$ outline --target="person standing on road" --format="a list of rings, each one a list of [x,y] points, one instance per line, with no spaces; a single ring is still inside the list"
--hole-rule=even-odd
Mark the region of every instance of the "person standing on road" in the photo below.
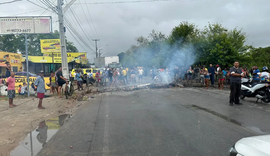
[[[11,76],[11,66],[9,62],[6,62],[6,76],[7,78]]]
[[[78,73],[77,71],[75,78],[76,77],[77,82],[78,86],[78,90],[80,90],[80,87],[83,91],[83,82],[82,77],[80,69]]]
[[[210,74],[211,85],[214,87],[215,73],[215,69],[212,65],[211,63],[209,68],[208,71]]]
[[[113,73],[112,80],[113,80],[111,84],[111,87],[113,87],[114,83],[116,87],[117,85],[117,76],[118,74],[115,67],[112,71],[113,71]]]
[[[112,84],[113,80],[112,78],[114,70],[113,72],[112,68],[109,68],[108,75],[110,84]]]
[[[138,71],[139,79],[139,83],[142,83],[143,72],[144,72],[142,68],[140,67]]]
[[[7,80],[6,83],[7,88],[8,86],[7,91],[8,94],[7,95],[9,99],[9,107],[12,108],[18,106],[13,103],[13,99],[15,98],[15,74],[16,73],[12,72],[11,71],[10,76]]]
[[[37,78],[34,84],[35,84],[35,85],[37,89],[37,96],[39,99],[38,109],[44,109],[46,108],[42,106],[42,101],[44,97],[45,93],[45,85],[44,76],[44,72],[42,71],[40,71],[40,74]]]
[[[223,74],[224,74],[221,68],[219,66],[217,69],[217,74],[218,84],[218,88],[221,90],[223,90],[224,77]]]
[[[50,91],[53,95],[55,93],[55,89],[57,91],[56,77],[53,71],[51,71],[51,74],[49,79],[50,81]]]
[[[58,94],[60,99],[61,97],[61,92],[62,86],[66,83],[67,84],[68,83],[66,78],[63,77],[62,72],[62,67],[60,67],[56,75],[57,76],[58,90]]]
[[[204,77],[206,88],[204,89],[208,89],[209,85],[209,81],[211,73],[208,72],[207,68],[203,67],[203,70],[201,72],[202,75],[204,75]]]
[[[192,67],[189,67],[188,71],[187,69],[187,84],[189,81],[192,82],[192,78],[194,71],[193,72]]]
[[[127,73],[126,68],[123,68],[122,72],[123,78],[123,83],[126,84],[128,83],[127,77]]]
[[[241,89],[241,77],[245,76],[244,75],[244,74],[240,68],[239,67],[239,62],[235,62],[234,65],[234,67],[230,68],[230,72],[229,70],[230,76],[230,91],[231,89],[230,96],[230,100],[229,102],[232,107],[235,104],[242,105],[242,102],[241,104],[239,100]]]

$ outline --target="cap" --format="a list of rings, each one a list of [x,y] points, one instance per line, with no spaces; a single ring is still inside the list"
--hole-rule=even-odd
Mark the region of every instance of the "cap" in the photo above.
[[[40,73],[44,73],[45,72],[41,70]]]

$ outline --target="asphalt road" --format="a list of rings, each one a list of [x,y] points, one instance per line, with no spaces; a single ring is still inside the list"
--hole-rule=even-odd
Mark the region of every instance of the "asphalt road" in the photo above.
[[[131,156],[135,155],[142,156],[184,156],[206,156],[213,155],[224,156],[228,155],[229,148],[238,140],[244,137],[262,134],[266,134],[270,132],[269,118],[270,106],[261,104],[254,104],[255,99],[245,100],[243,106],[229,106],[228,101],[228,91],[209,90],[186,88],[178,88],[176,89],[144,90],[129,92],[116,92],[103,94],[96,97],[94,101],[90,101],[89,104],[82,106],[78,111],[56,134],[39,153],[40,156],[124,156]]]

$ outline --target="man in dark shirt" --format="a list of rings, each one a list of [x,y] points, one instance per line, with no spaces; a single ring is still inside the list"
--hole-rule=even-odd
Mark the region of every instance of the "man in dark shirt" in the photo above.
[[[112,84],[112,80],[113,72],[111,68],[109,68],[108,75],[110,84],[111,82]]]
[[[234,65],[234,67],[230,68],[229,74],[230,72],[230,91],[231,89],[230,96],[230,104],[232,107],[234,103],[235,104],[241,105],[243,104],[239,102],[239,100],[241,89],[241,77],[244,77],[244,74],[242,73],[242,69],[239,68],[239,62],[235,62]]]
[[[210,66],[208,70],[209,73],[212,73],[210,75],[211,85],[214,86],[215,70],[215,69],[212,65],[211,63]]]
[[[60,67],[56,75],[57,76],[58,90],[59,99],[61,96],[61,89],[64,84],[68,82],[67,81],[66,78],[63,77],[62,72],[62,67]]]

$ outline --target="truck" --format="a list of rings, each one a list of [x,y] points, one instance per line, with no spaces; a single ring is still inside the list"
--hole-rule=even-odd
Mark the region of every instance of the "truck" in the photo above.
[[[95,58],[94,63],[95,61],[95,67],[98,68],[104,68],[109,66],[109,64],[119,64],[119,57],[117,56],[111,56],[109,57],[103,57]]]

